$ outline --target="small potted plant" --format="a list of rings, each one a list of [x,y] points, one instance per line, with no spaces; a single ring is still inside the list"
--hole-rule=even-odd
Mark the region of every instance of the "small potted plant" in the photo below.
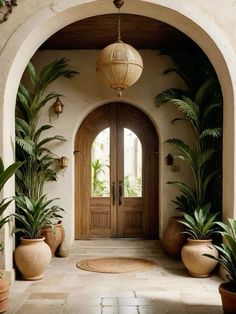
[[[8,304],[9,284],[7,276],[2,272],[0,272],[0,313],[4,312],[7,310]],[[21,162],[17,162],[11,165],[6,169],[4,169],[4,167],[1,157],[0,160],[0,191],[1,191],[3,187],[8,180],[16,171],[21,165],[22,164]],[[0,230],[7,222],[8,224],[9,218],[11,216],[3,216],[5,211],[9,205],[11,203],[12,199],[4,199],[0,201]],[[0,251],[1,253],[4,249],[4,243],[1,239],[0,242]]]
[[[16,248],[15,255],[15,263],[22,275],[23,279],[30,280],[37,280],[43,278],[46,268],[50,261],[52,256],[50,248],[44,241],[45,239],[42,235],[43,228],[50,225],[53,229],[53,222],[56,217],[61,218],[60,214],[61,208],[55,205],[53,206],[50,204],[55,200],[46,200],[46,194],[35,199],[30,200],[27,196],[20,196],[16,197],[16,202],[17,212],[13,215],[18,223],[19,227],[15,228],[13,232],[19,232],[24,235],[21,238],[21,244]]]
[[[182,247],[181,256],[182,260],[190,275],[194,277],[208,277],[217,264],[217,262],[209,259],[202,254],[210,254],[216,258],[218,257],[218,252],[215,248],[212,242],[211,236],[216,232],[216,218],[218,214],[213,214],[209,212],[210,206],[209,204],[202,208],[197,208],[192,215],[184,213],[184,219],[179,221],[185,226],[185,232],[189,237],[186,244]]]
[[[223,308],[225,314],[230,314],[236,313],[236,220],[232,219],[228,219],[228,225],[224,224],[225,223],[218,222],[219,226],[224,230],[220,232],[223,238],[223,243],[219,246],[215,246],[218,250],[221,256],[217,257],[211,254],[205,254],[205,256],[210,258],[221,264],[227,273],[226,277],[228,278],[228,281],[223,283],[219,286],[219,291],[221,295],[222,302]]]

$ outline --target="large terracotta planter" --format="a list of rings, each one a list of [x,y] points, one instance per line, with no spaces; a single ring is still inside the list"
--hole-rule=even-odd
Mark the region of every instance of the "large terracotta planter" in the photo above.
[[[0,280],[0,313],[2,313],[6,311],[8,307],[8,303],[9,289],[9,282],[8,277],[4,274],[2,278]]]
[[[236,312],[236,292],[232,292],[229,290],[227,288],[228,283],[224,283],[219,286],[219,291],[221,295],[222,302],[224,314],[235,314]]]
[[[49,227],[43,229],[42,236],[46,237],[45,238],[45,242],[47,243],[51,250],[52,256],[56,256],[55,255],[64,237],[64,230],[61,222],[57,224],[55,224],[53,228]]]
[[[46,268],[50,262],[51,258],[51,251],[48,245],[44,241],[44,236],[39,239],[29,239],[22,237],[21,240],[21,244],[16,248],[15,255],[15,263],[22,275],[22,278],[28,280],[38,280],[43,278]]]
[[[180,259],[181,257],[181,251],[183,246],[186,242],[186,235],[182,233],[184,230],[184,225],[178,221],[182,218],[178,216],[174,216],[169,218],[168,224],[163,235],[162,243],[165,250],[168,255],[172,258],[176,259]]]
[[[187,238],[187,243],[183,246],[181,254],[182,260],[190,275],[194,277],[208,277],[217,264],[217,261],[202,255],[204,254],[210,254],[218,258],[218,252],[212,243],[212,240],[196,240]]]

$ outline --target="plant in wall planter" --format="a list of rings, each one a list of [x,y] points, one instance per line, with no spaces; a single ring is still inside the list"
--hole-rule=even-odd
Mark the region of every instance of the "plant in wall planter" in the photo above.
[[[213,270],[217,264],[217,261],[211,260],[204,256],[204,254],[210,254],[216,258],[218,257],[218,252],[212,243],[212,236],[216,231],[216,218],[218,214],[211,214],[209,211],[211,205],[207,205],[202,208],[197,208],[192,215],[184,213],[184,219],[179,221],[185,226],[185,233],[189,236],[186,243],[183,247],[181,253],[182,260],[190,275],[194,277],[208,277]]]
[[[226,277],[228,278],[228,281],[220,285],[219,290],[222,299],[223,309],[225,314],[232,314],[236,313],[236,220],[232,219],[228,219],[228,225],[220,222],[217,224],[224,230],[220,232],[222,234],[223,240],[223,244],[220,246],[215,246],[218,250],[220,255],[221,256],[217,257],[211,254],[205,254],[205,256],[210,258],[217,262],[219,262],[223,267],[227,273]]]
[[[55,200],[47,200],[45,194],[36,199],[31,200],[25,196],[20,196],[16,197],[17,213],[14,214],[15,219],[19,224],[20,228],[14,228],[14,233],[19,232],[24,235],[21,238],[21,244],[16,248],[15,255],[15,263],[22,275],[22,278],[28,280],[38,280],[43,278],[46,268],[50,261],[52,256],[50,248],[44,241],[45,239],[42,235],[43,229],[48,226],[53,227],[53,222],[55,218],[61,218],[60,213],[62,209],[55,205],[50,204]]]
[[[7,275],[2,272],[0,272],[0,313],[5,312],[7,309],[8,305],[9,283]],[[21,166],[20,162],[15,163],[11,165],[6,169],[4,169],[4,167],[1,157],[0,159],[0,191],[1,191],[5,184],[9,179],[12,175],[14,175],[17,169]],[[11,203],[12,199],[4,199],[0,201],[0,230],[7,222],[8,224],[10,216],[3,216],[5,211],[9,205]],[[1,253],[4,249],[4,242],[0,240],[0,251]]]

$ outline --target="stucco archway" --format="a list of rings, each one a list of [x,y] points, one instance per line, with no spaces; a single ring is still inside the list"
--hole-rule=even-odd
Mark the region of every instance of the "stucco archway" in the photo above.
[[[235,93],[234,86],[236,86],[236,67],[233,50],[224,34],[220,29],[218,25],[213,23],[209,16],[195,4],[186,0],[186,5],[175,3],[167,3],[163,0],[147,1],[129,0],[125,6],[122,12],[142,15],[163,21],[177,28],[186,34],[196,42],[203,50],[211,61],[217,72],[222,88],[224,100],[224,135],[223,158],[223,184],[224,188],[223,195],[223,209],[225,217],[235,215],[235,186],[234,182],[235,168],[234,162],[235,150],[235,122],[234,97]],[[23,23],[19,20],[14,31],[9,31],[9,37],[0,55],[0,62],[2,66],[0,89],[0,100],[1,104],[0,113],[0,132],[1,136],[0,143],[0,152],[6,165],[14,159],[14,113],[16,93],[21,76],[29,60],[41,44],[56,31],[74,21],[95,15],[113,13],[115,10],[110,0],[89,1],[83,0],[58,0],[57,2],[48,0],[45,5],[32,11],[29,17],[25,10],[22,15]],[[5,257],[5,266],[8,270],[12,269],[12,244],[8,230],[6,228],[5,233],[5,237],[9,244],[6,248]],[[14,193],[14,185],[12,181],[3,191],[4,196],[11,195]]]

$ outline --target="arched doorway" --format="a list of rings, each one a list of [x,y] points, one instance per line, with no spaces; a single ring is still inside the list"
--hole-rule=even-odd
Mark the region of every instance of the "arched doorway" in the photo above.
[[[78,131],[75,143],[75,183],[76,198],[75,229],[76,239],[117,237],[136,238],[158,238],[158,139],[154,126],[147,116],[140,110],[130,105],[123,103],[110,103],[98,108],[87,116]]]
[[[131,0],[127,1],[123,12],[142,15],[169,23],[183,32],[196,42],[208,56],[216,70],[221,84],[224,100],[223,167],[223,212],[224,218],[236,216],[236,210],[235,193],[236,189],[235,180],[235,113],[234,106],[236,79],[234,74],[236,67],[233,40],[228,36],[227,23],[221,23],[217,14],[212,22],[212,15],[219,8],[208,2],[205,7],[196,1],[182,0],[181,5],[177,2],[167,2],[162,0],[148,1]],[[44,41],[58,30],[72,22],[96,15],[115,13],[110,0],[103,0],[98,6],[98,0],[91,1],[81,0],[56,1],[49,0],[44,3],[34,0],[29,0],[24,2],[22,10],[15,11],[16,17],[1,25],[4,35],[1,43],[0,64],[2,65],[0,91],[0,125],[1,131],[0,150],[2,158],[6,164],[14,161],[14,145],[11,140],[14,136],[14,115],[16,94],[20,79],[27,64],[30,59]],[[4,238],[7,243],[4,256],[5,269],[12,270],[12,259],[13,243],[11,234],[6,227],[4,233]],[[72,195],[67,206],[69,210],[67,217],[67,237],[70,244],[74,238],[74,199]],[[3,198],[14,194],[14,183],[12,179],[3,191]],[[161,199],[160,202],[160,235],[162,232],[165,219],[165,211],[161,209]],[[227,13],[233,12],[230,1],[223,12],[227,18]],[[81,114],[70,143],[74,143],[74,137],[83,116]],[[93,106],[99,103],[104,103],[104,99],[92,99]],[[72,168],[69,177],[73,183],[74,172]],[[73,148],[71,148],[69,158],[73,160]],[[138,103],[138,99],[129,97],[128,102],[131,98],[134,103]],[[160,150],[160,163],[164,156]],[[115,99],[106,97],[106,101]],[[73,188],[69,181],[64,183],[69,185]],[[28,1],[31,5],[29,12]],[[15,206],[12,205],[12,212]]]

